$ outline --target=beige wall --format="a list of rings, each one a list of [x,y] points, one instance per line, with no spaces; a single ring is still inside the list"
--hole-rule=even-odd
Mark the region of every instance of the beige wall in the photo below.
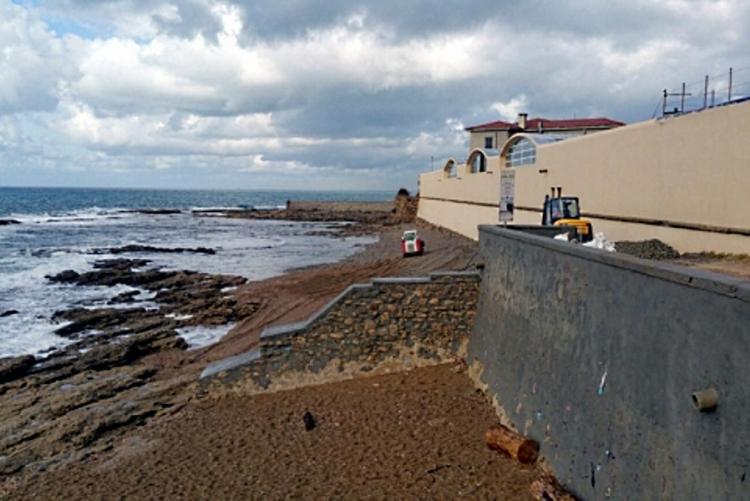
[[[661,120],[653,120],[537,147],[537,164],[516,168],[516,185],[515,202],[517,207],[540,208],[551,186],[562,186],[564,193],[581,197],[582,212],[621,218],[635,218],[750,231],[750,103],[743,103]],[[659,238],[682,251],[712,251],[750,253],[750,237],[672,228],[661,226],[594,219],[595,231],[604,231],[611,240]],[[499,191],[499,172],[492,174],[466,175],[448,182],[438,181],[442,173],[428,173],[420,177],[421,197],[448,199],[497,204]],[[453,217],[445,215],[434,207],[424,213],[420,206],[420,216],[436,224]],[[515,222],[539,224],[540,216],[537,212],[518,211]],[[467,235],[476,231],[459,231]]]
[[[470,133],[470,150],[477,148],[484,148],[485,141],[485,137],[492,136],[493,138],[493,149],[500,149],[509,136],[507,131],[484,131],[482,132],[474,132]]]
[[[496,224],[498,220],[498,208],[456,203],[420,198],[418,216],[422,219],[449,229],[474,240],[478,240],[478,224]]]

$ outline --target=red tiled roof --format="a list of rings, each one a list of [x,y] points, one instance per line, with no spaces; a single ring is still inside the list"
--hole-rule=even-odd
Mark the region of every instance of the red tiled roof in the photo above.
[[[557,119],[535,118],[527,119],[525,130],[534,132],[538,130],[541,124],[542,130],[564,130],[588,128],[612,128],[624,125],[625,123],[603,117],[598,118],[564,119]],[[517,121],[513,123],[502,121],[494,121],[488,123],[466,127],[465,131],[476,132],[494,130],[506,130],[519,129]]]

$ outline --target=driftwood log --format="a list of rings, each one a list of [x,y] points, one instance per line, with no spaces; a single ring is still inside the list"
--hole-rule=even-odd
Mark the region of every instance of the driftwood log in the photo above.
[[[491,449],[503,451],[518,461],[523,464],[531,464],[537,461],[539,451],[539,447],[538,443],[522,436],[502,425],[494,425],[486,432],[485,437],[486,443]]]

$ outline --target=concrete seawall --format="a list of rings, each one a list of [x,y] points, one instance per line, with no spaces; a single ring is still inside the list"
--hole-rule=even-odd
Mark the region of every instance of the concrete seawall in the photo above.
[[[747,496],[750,468],[750,369],[750,282],[638,260],[493,226],[481,226],[480,251],[485,264],[477,316],[468,349],[468,362],[479,368],[481,380],[502,407],[511,425],[542,443],[542,451],[563,483],[585,499],[739,499]],[[718,389],[720,401],[715,412],[698,412],[691,401],[692,392],[710,387]]]

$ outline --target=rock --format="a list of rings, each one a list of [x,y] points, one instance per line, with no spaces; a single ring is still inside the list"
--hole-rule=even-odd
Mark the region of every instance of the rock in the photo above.
[[[44,277],[53,282],[64,283],[71,283],[76,281],[80,275],[73,270],[66,270],[56,275],[48,275]]]
[[[23,377],[36,362],[35,356],[26,355],[24,356],[0,358],[0,384],[4,383]]]
[[[313,415],[308,411],[306,411],[303,416],[303,420],[305,427],[306,431],[310,431],[314,429],[316,426],[316,421]]]
[[[211,255],[217,254],[214,249],[204,247],[190,248],[181,248],[183,247],[172,248],[158,247],[147,245],[132,244],[119,247],[96,249],[92,250],[91,253],[96,254],[116,254],[142,252],[157,253],[197,253]]]
[[[11,309],[12,310],[7,310],[1,313],[0,314],[0,318],[7,317],[18,314],[19,313],[17,310]]]
[[[141,268],[151,263],[151,260],[143,259],[137,259],[115,258],[117,259],[100,260],[95,262],[93,266],[96,269],[110,268],[125,271],[130,271],[134,268]]]
[[[137,213],[149,215],[168,215],[179,214],[183,212],[178,209],[171,209],[162,208],[158,209],[138,209],[124,210],[120,212],[127,213]]]
[[[135,297],[139,295],[141,291],[136,290],[124,292],[114,297],[108,301],[108,304],[116,304],[131,303],[135,302]]]
[[[96,309],[76,308],[74,309],[55,312],[51,319],[56,322],[63,321],[70,321],[70,324],[57,329],[54,333],[60,336],[70,338],[74,338],[84,331],[95,330],[104,330],[108,328],[122,325],[126,323],[129,318],[134,316],[141,317],[146,316],[147,312],[144,308],[132,309],[126,309],[106,308]]]
[[[0,226],[10,225],[14,225],[21,224],[21,222],[13,219],[0,219]]]

